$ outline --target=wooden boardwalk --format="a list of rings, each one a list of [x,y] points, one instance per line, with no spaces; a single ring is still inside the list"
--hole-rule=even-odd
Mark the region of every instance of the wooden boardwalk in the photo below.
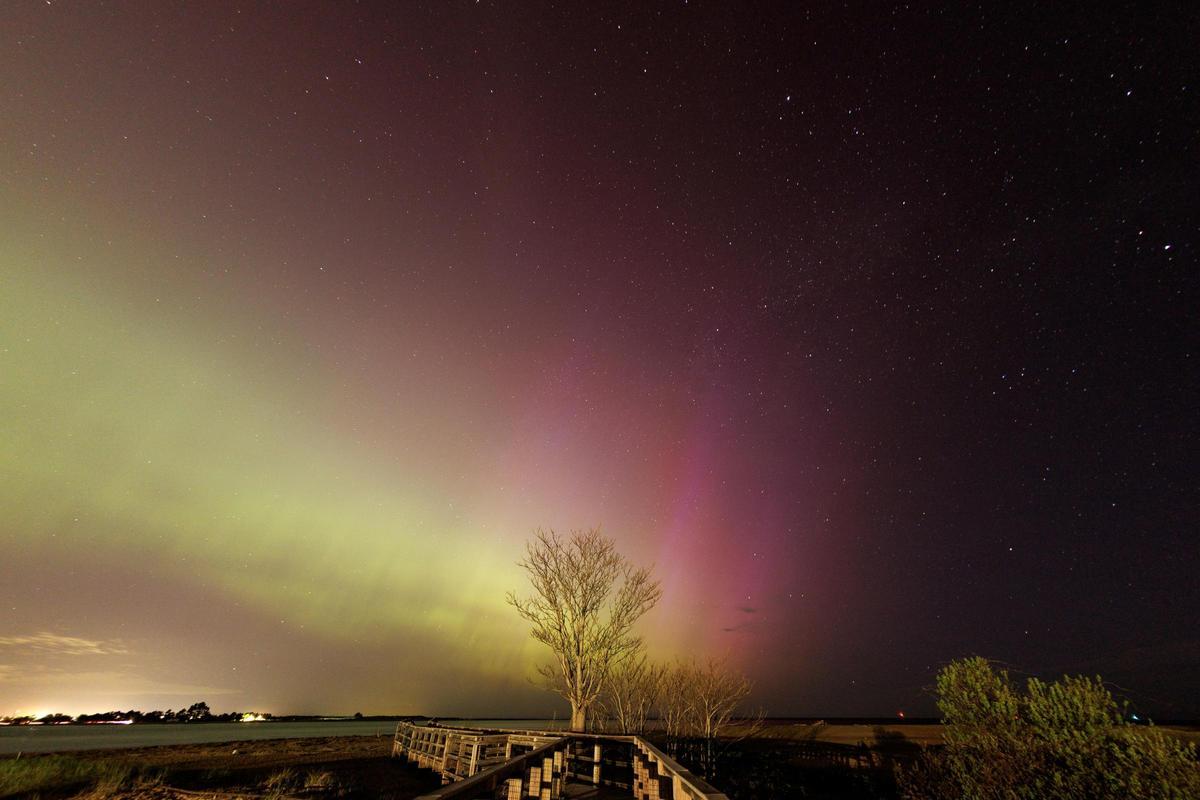
[[[609,736],[549,731],[502,731],[424,726],[403,722],[397,725],[391,754],[439,772],[445,784],[442,789],[424,796],[421,800],[476,800],[480,798],[502,798],[506,800],[558,800],[562,798],[635,798],[639,800],[727,800],[725,795],[688,771],[645,739],[634,736]]]

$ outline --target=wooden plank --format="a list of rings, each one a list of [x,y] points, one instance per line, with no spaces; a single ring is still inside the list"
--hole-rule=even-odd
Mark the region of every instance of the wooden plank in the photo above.
[[[522,731],[495,733],[471,729],[433,729],[415,725],[398,728],[393,749],[426,767],[438,769],[447,785],[442,790],[425,796],[426,800],[478,796],[478,792],[503,787],[509,795],[516,780],[523,784],[528,778],[527,796],[557,798],[561,796],[568,777],[577,777],[596,786],[625,784],[605,777],[603,765],[632,767],[634,786],[626,786],[637,796],[646,800],[670,794],[676,800],[729,800],[726,796],[680,765],[642,737],[569,734],[559,737],[542,732]],[[610,757],[605,761],[605,744],[633,745],[631,762]],[[531,747],[532,751],[513,757],[514,747]],[[591,756],[574,751],[590,744]]]

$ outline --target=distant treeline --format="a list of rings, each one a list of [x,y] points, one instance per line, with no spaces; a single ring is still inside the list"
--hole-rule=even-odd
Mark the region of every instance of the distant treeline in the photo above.
[[[157,724],[239,722],[244,721],[303,721],[307,722],[341,720],[388,721],[406,720],[411,721],[423,720],[428,717],[364,716],[361,712],[348,717],[303,716],[299,715],[275,716],[269,713],[249,712],[232,712],[221,714],[213,714],[208,704],[202,701],[178,710],[157,710],[145,712],[138,710],[119,710],[90,714],[82,714],[74,717],[59,713],[48,714],[40,717],[28,716],[0,717],[0,724],[13,725],[41,724],[46,725],[81,724]]]
[[[157,710],[145,712],[137,710],[119,710],[90,714],[82,714],[75,717],[59,713],[50,714],[36,718],[29,716],[0,718],[4,722],[17,725],[38,723],[47,724],[154,723],[212,722],[230,722],[239,721],[246,717],[270,719],[271,714],[249,714],[245,712],[232,712],[224,714],[213,714],[206,702],[197,702],[188,707],[177,710]]]

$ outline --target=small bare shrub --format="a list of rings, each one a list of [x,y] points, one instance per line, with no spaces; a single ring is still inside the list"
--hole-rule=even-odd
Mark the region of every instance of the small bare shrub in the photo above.
[[[336,777],[332,772],[326,771],[311,770],[307,774],[305,781],[305,787],[312,789],[330,790],[336,788],[338,783]]]
[[[303,787],[304,782],[298,772],[292,768],[285,768],[271,773],[264,782],[268,798],[281,798],[287,796],[287,794]]]
[[[695,661],[679,662],[663,672],[660,681],[660,711],[669,736],[713,739],[722,735],[729,726],[738,707],[749,695],[752,685],[746,677],[730,668],[724,661],[711,659],[702,664]]]
[[[604,716],[611,721],[609,728],[618,734],[640,734],[646,731],[648,718],[653,708],[657,707],[666,668],[649,662],[643,653],[628,659],[610,672],[599,705]]]

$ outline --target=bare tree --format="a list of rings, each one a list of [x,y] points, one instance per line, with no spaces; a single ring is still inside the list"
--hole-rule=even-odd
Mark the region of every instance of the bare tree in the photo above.
[[[677,662],[664,674],[661,686],[660,714],[676,755],[685,747],[695,755],[707,776],[714,777],[716,769],[718,739],[725,740],[732,732],[733,714],[750,693],[752,686],[749,680],[720,660],[711,659],[701,665],[695,661]],[[763,714],[746,719],[734,741],[754,735],[761,729]]]
[[[750,693],[753,684],[743,675],[734,671],[721,661],[711,659],[702,667],[694,668],[692,672],[694,683],[692,691],[694,724],[698,735],[708,740],[716,739],[728,726],[738,706]]]
[[[644,654],[634,654],[610,671],[601,699],[600,704],[614,724],[615,732],[622,734],[639,734],[644,732],[651,709],[657,705],[665,671],[664,667],[649,662]]]
[[[585,731],[589,709],[594,705],[613,667],[640,649],[642,641],[631,628],[661,598],[661,587],[646,568],[634,568],[617,552],[613,541],[602,536],[599,530],[573,531],[565,541],[553,531],[538,530],[527,546],[526,558],[518,564],[527,571],[534,594],[523,598],[510,591],[506,599],[531,626],[531,636],[551,648],[556,662],[539,668],[547,687],[561,694],[572,705],[571,731]]]
[[[692,672],[696,669],[693,662],[676,661],[673,665],[664,669],[660,676],[659,699],[659,711],[667,736],[673,739],[694,735],[691,729],[693,699],[691,689],[694,683]]]

